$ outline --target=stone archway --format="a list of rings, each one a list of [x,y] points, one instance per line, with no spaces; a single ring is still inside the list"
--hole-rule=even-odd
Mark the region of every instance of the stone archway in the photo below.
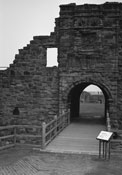
[[[75,118],[79,118],[79,110],[80,96],[84,89],[88,86],[92,84],[98,86],[100,88],[104,95],[105,101],[105,112],[104,116],[106,121],[107,112],[109,111],[110,113],[110,102],[112,98],[111,94],[107,87],[103,84],[97,83],[93,81],[94,82],[81,82],[83,81],[75,83],[74,83],[68,91],[67,107],[71,109],[70,110],[71,115],[70,113],[71,121],[73,118],[77,119]]]

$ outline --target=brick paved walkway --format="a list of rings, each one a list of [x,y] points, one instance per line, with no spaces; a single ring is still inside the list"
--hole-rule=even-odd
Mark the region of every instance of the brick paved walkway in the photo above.
[[[87,164],[91,158],[89,156],[85,158],[85,161],[83,162],[82,163],[82,158],[80,154],[79,155],[67,154],[63,154],[43,153],[37,152],[30,150],[25,150],[17,148],[13,148],[9,150],[7,150],[2,152],[0,159],[0,175],[81,175],[81,171],[83,173],[88,172],[91,168],[91,166],[88,166],[86,169],[85,164],[87,159]]]
[[[63,154],[46,153],[42,153],[42,152],[23,149],[22,149],[18,148],[12,148],[8,150],[2,151],[0,153],[0,175],[99,175],[120,175],[122,171],[122,156],[116,157],[112,157],[110,161],[106,161],[100,160],[99,161],[98,156],[92,155],[93,156],[88,155],[78,154]]]

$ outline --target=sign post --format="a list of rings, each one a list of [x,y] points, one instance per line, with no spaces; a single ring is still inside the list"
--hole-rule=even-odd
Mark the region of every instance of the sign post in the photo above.
[[[101,131],[97,137],[96,139],[99,140],[99,158],[101,158],[108,159],[106,158],[110,159],[110,140],[113,134],[113,132],[103,131]]]

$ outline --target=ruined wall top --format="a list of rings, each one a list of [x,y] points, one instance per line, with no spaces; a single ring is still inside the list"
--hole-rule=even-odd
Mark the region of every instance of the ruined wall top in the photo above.
[[[60,16],[71,15],[72,12],[74,12],[73,15],[78,15],[79,12],[87,12],[87,13],[92,11],[96,12],[94,11],[105,12],[107,10],[108,12],[112,11],[113,12],[119,10],[117,11],[121,11],[122,9],[122,3],[116,2],[107,2],[103,4],[89,4],[77,5],[74,3],[67,4],[63,5],[60,5]]]
[[[95,27],[111,27],[120,26],[121,29],[122,25],[122,3],[114,2],[107,2],[103,4],[91,4],[77,5],[74,3],[62,5],[60,5],[60,14],[59,18],[56,19],[56,30],[58,33],[60,29],[73,29],[78,27],[79,28],[84,27],[82,28],[89,27],[93,27],[95,30]],[[65,22],[67,18],[68,20],[69,18],[70,22]]]

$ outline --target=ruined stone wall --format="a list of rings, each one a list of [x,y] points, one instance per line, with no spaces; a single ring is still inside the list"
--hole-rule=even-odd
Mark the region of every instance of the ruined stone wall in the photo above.
[[[83,5],[69,4],[60,6],[60,17],[55,19],[56,24],[54,32],[49,36],[37,36],[23,49],[19,50],[19,54],[16,55],[14,61],[6,71],[0,71],[0,108],[0,122],[3,124],[10,124],[14,122],[21,124],[38,124],[46,118],[51,117],[58,113],[62,113],[63,110],[71,109],[71,104],[74,98],[77,98],[77,102],[83,89],[90,84],[94,84],[100,87],[105,96],[107,105],[107,110],[109,110],[112,127],[118,128],[121,127],[122,119],[122,52],[122,3],[107,3],[100,5],[91,5],[87,4]],[[46,67],[46,54],[47,48],[58,48],[58,67]],[[19,107],[20,115],[15,117],[12,113],[15,107]],[[72,100],[68,97],[72,95]],[[72,105],[72,110],[74,110],[74,106]]]
[[[118,55],[118,33],[118,29],[121,23],[121,14],[122,4],[114,3],[106,3],[102,5],[80,5],[76,6],[75,4],[65,5],[61,6],[60,16],[57,20],[57,30],[59,38],[59,61],[60,91],[60,110],[65,109],[67,105],[67,99],[69,91],[66,89],[72,89],[72,85],[73,86],[78,83],[82,85],[85,81],[89,84],[94,84],[99,86],[105,93],[109,92],[107,99],[108,103],[111,120],[112,127],[119,127],[119,123],[118,114],[122,116],[118,110],[122,104],[121,99],[120,93],[121,89],[120,85],[118,81],[122,75],[119,69],[118,73],[118,65],[120,61]],[[119,106],[118,103],[118,98],[119,100]]]
[[[35,124],[39,125],[45,119],[53,116],[58,113],[58,67],[51,67],[53,68],[46,67],[46,54],[47,48],[55,47],[55,38],[53,35],[49,36],[43,36],[35,37],[28,46],[18,51],[20,52],[15,57],[14,63],[10,65],[10,67],[6,70],[1,72],[1,76],[0,78],[1,82],[0,86],[1,92],[1,96],[0,101],[1,99],[0,121],[1,125],[12,124]],[[17,106],[19,110],[19,115],[13,115],[13,111]]]
[[[117,97],[118,101],[118,105],[117,103],[118,109],[118,115],[119,125],[121,129],[122,127],[122,9],[121,7],[121,11],[118,23],[117,32],[118,30],[117,37],[118,43],[117,47],[118,57],[119,58],[118,61],[118,74],[119,74],[117,87],[118,89],[118,99]]]

